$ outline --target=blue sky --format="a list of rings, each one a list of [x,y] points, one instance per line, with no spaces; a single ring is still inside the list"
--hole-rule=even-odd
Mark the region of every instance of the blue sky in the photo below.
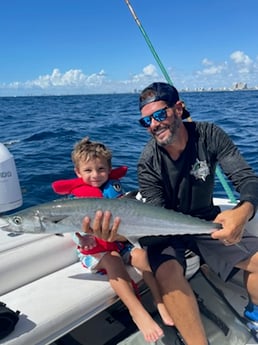
[[[154,81],[164,80],[164,77],[129,10],[124,0],[7,0],[0,3],[0,39],[1,43],[0,68],[0,96],[10,95],[61,94],[131,92],[141,89]],[[130,2],[172,81],[178,89],[213,88],[230,88],[236,82],[247,83],[248,88],[258,86],[258,0],[252,0],[184,0],[131,0]]]

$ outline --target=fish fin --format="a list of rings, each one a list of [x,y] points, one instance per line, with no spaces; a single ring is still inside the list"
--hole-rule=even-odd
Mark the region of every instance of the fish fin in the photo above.
[[[65,219],[69,216],[67,215],[51,215],[49,216],[45,216],[41,218],[43,219],[41,220],[46,221],[57,224],[58,223],[63,222],[61,221]]]

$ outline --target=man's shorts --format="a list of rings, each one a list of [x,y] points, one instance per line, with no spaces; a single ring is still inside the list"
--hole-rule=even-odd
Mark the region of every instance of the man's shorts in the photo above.
[[[186,235],[164,236],[154,236],[144,237],[139,240],[141,246],[147,250],[149,262],[153,272],[155,274],[159,266],[163,263],[169,260],[176,260],[186,269],[185,251],[190,249],[201,257],[201,263],[204,262],[225,281],[238,271],[236,264],[253,256],[258,250],[258,237],[249,234],[245,230],[241,242],[236,245],[226,246],[220,241],[212,239],[209,235]]]

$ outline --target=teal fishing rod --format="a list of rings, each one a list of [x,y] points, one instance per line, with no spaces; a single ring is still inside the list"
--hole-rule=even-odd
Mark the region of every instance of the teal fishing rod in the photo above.
[[[154,57],[164,76],[167,82],[171,85],[173,85],[173,83],[166,70],[162,62],[157,53],[150,40],[148,35],[142,25],[134,10],[129,1],[130,0],[125,0],[126,3],[133,17],[143,36]],[[216,174],[225,191],[226,192],[228,197],[232,203],[237,203],[237,201],[232,191],[221,170],[219,166],[217,166],[216,169]],[[192,121],[190,115],[187,119],[188,121]]]
[[[127,0],[125,0],[126,3],[133,17],[143,36],[152,53],[160,68],[165,78],[169,84],[173,85],[172,81],[169,76],[162,62],[159,57],[150,40],[140,21],[137,16],[129,1]]]

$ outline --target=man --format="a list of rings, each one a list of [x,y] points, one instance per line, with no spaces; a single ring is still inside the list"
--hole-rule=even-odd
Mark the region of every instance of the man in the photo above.
[[[196,301],[190,286],[184,277],[185,262],[184,257],[184,250],[190,248],[199,254],[211,268],[225,280],[234,272],[234,268],[242,268],[245,272],[245,281],[250,298],[250,302],[245,311],[245,315],[258,322],[258,238],[252,237],[245,232],[245,225],[255,214],[258,203],[258,178],[254,174],[228,136],[217,125],[205,123],[183,122],[184,108],[177,91],[173,86],[165,83],[153,83],[141,92],[140,99],[140,106],[141,116],[140,123],[153,136],[144,149],[139,160],[138,171],[139,187],[143,198],[150,203],[216,222],[222,224],[223,230],[214,231],[211,237],[192,236],[153,238],[143,238],[141,242],[148,250],[148,255],[151,267],[158,281],[164,302],[179,331],[187,344],[208,344],[201,321]],[[216,164],[219,163],[224,171],[240,194],[240,202],[234,209],[221,212],[219,208],[213,205],[213,190]]]
[[[187,345],[208,345],[195,297],[190,286],[184,276],[185,262],[184,254],[186,249],[193,249],[222,279],[226,280],[238,269],[243,269],[245,273],[245,283],[251,300],[245,310],[245,316],[258,322],[258,238],[250,236],[244,229],[247,222],[255,215],[258,204],[258,179],[241,155],[226,133],[214,124],[187,122],[182,121],[186,112],[176,89],[171,85],[164,83],[153,83],[141,92],[140,99],[140,109],[141,113],[140,124],[145,127],[152,136],[143,151],[139,160],[138,169],[138,176],[141,195],[145,201],[157,205],[216,222],[222,224],[222,229],[212,233],[211,237],[205,236],[166,236],[146,237],[141,240],[141,244],[147,248],[150,265],[157,279],[164,304]],[[219,208],[213,205],[213,193],[216,163],[219,163],[225,173],[231,180],[236,189],[240,194],[240,202],[234,209],[221,212]],[[90,232],[109,241],[113,240],[119,228],[119,219],[116,218],[110,230],[110,212],[103,213],[98,211],[94,220],[91,231],[89,218],[85,218],[84,223],[85,232]]]

